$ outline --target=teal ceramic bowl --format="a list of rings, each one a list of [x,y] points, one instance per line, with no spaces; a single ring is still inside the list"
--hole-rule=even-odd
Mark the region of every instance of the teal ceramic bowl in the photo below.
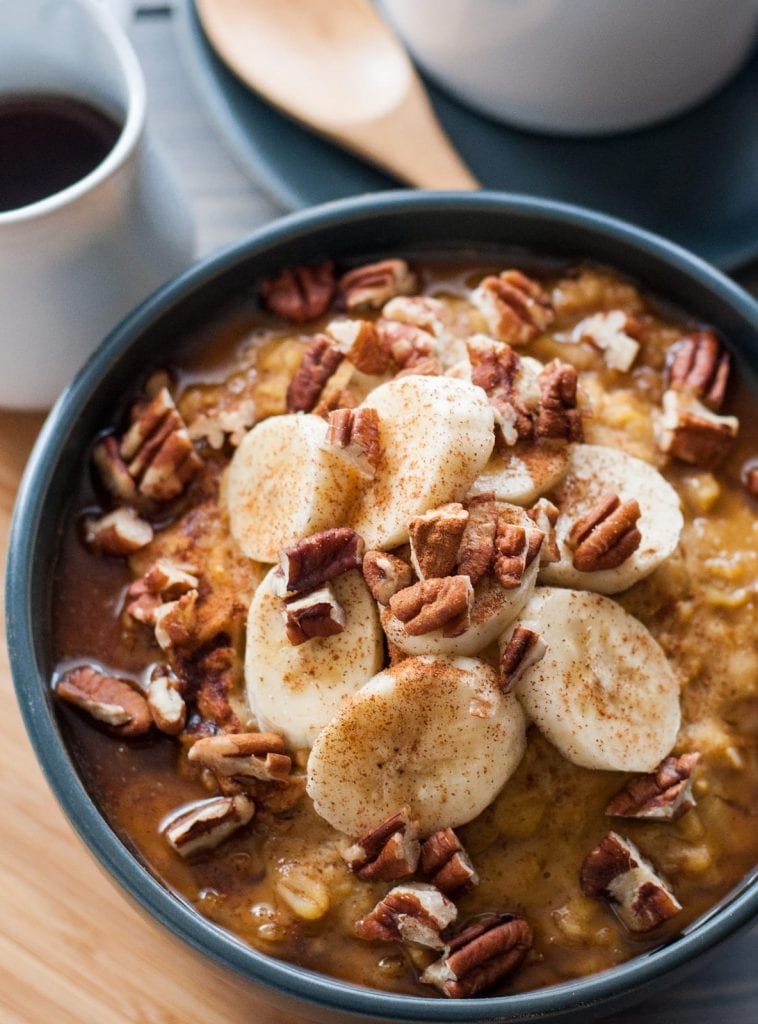
[[[459,1001],[393,995],[344,983],[262,955],[209,921],[161,885],[112,831],[86,790],[62,737],[50,695],[52,578],[62,522],[91,438],[109,422],[135,381],[150,366],[161,365],[170,353],[170,339],[180,339],[257,280],[285,264],[316,262],[328,256],[343,260],[428,251],[454,253],[462,259],[514,248],[547,256],[606,262],[717,327],[730,340],[740,374],[752,376],[758,395],[758,304],[716,270],[670,242],[587,210],[501,193],[456,194],[399,192],[363,197],[320,207],[282,219],[237,245],[205,259],[153,295],[110,334],[56,404],[35,446],[19,494],[11,536],[6,586],[8,648],[19,702],[41,765],[71,823],[107,871],[144,910],[191,946],[254,983],[271,1003],[318,1021],[361,1020],[406,1022],[585,1021],[634,1002],[665,986],[758,914],[758,878],[746,879],[721,904],[676,940],[608,971],[581,980],[523,994]]]

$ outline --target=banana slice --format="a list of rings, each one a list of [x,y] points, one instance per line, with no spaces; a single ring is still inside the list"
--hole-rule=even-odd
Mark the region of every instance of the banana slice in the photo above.
[[[248,699],[262,729],[280,733],[294,749],[310,747],[320,731],[339,709],[344,701],[382,667],[384,655],[383,641],[376,605],[360,573],[354,569],[332,580],[335,597],[346,613],[346,624],[343,632],[328,637],[311,639],[297,646],[290,645],[286,636],[281,597],[276,594],[275,579],[276,569],[272,569],[260,584],[252,600],[248,616],[245,676]]]
[[[362,405],[378,410],[381,454],[374,482],[362,491],[350,523],[363,538],[367,548],[391,548],[408,540],[408,522],[415,516],[450,501],[460,500],[487,463],[494,444],[494,415],[483,391],[467,382],[447,377],[425,376],[408,376],[395,379],[372,392]]]
[[[258,561],[272,563],[277,560],[279,550],[315,532],[342,524],[345,509],[353,495],[358,476],[346,461],[323,447],[327,430],[327,423],[320,416],[300,413],[272,417],[259,423],[248,432],[232,458],[227,477],[227,497],[232,535],[245,555]]]
[[[570,447],[568,471],[562,483],[550,496],[561,511],[556,524],[556,537],[561,559],[543,566],[539,578],[540,583],[586,589],[611,595],[628,588],[654,571],[676,548],[683,525],[679,499],[675,491],[656,469],[647,463],[620,450],[600,445],[576,444]],[[622,502],[634,499],[638,502],[641,514],[636,526],[641,534],[641,542],[635,551],[616,568],[590,572],[577,570],[572,563],[573,552],[566,541],[573,522],[586,514],[609,492],[615,492]]]
[[[446,827],[455,827],[475,818],[494,798],[516,768],[525,750],[525,718],[516,700],[500,691],[496,672],[481,660],[462,658],[450,660],[423,657],[408,659],[376,675],[348,702],[318,736],[309,759],[307,789],[317,812],[338,830],[357,837],[404,806],[409,806],[411,818],[418,820],[421,835]]]
[[[680,725],[679,684],[663,651],[646,628],[611,599],[592,592],[538,587],[519,618],[501,640],[504,648],[517,625],[536,631],[548,648],[543,658],[524,671],[513,690],[529,718],[569,761],[586,768],[649,773],[672,751]]]
[[[519,585],[511,589],[504,588],[497,579],[489,575],[484,576],[475,586],[473,606],[471,610],[470,623],[462,634],[452,637],[445,637],[442,629],[415,636],[407,634],[404,624],[391,611],[389,607],[383,609],[381,617],[382,625],[389,641],[406,654],[413,655],[465,656],[479,653],[496,641],[521,610],[531,595],[536,584],[539,567],[539,556],[526,567]],[[533,522],[522,510],[510,509],[521,518],[513,520],[514,525],[520,525],[530,531],[536,529]]]
[[[524,506],[532,505],[537,499],[558,485],[566,474],[569,464],[569,451],[566,445],[553,447],[537,444],[494,452],[481,474],[471,486],[468,496],[475,496],[492,491],[497,499]]]

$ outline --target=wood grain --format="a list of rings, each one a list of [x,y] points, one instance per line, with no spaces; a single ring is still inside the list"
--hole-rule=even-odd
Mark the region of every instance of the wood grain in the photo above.
[[[296,1019],[268,1008],[250,985],[217,969],[136,911],[98,867],[63,816],[42,775],[25,734],[12,690],[5,646],[0,653],[0,699],[4,714],[0,758],[0,806],[4,818],[0,830],[0,1024],[287,1024]],[[279,211],[240,171],[224,152],[195,100],[173,49],[168,9],[161,16],[141,19],[132,32],[147,75],[153,130],[172,157],[181,182],[191,197],[199,227],[199,250],[203,253],[242,236]],[[710,1024],[721,1019],[733,1024],[754,1024],[758,1019],[758,974],[755,970],[756,929],[723,948],[713,962],[690,979],[636,1008],[608,1019],[607,1024]],[[26,458],[42,421],[39,416],[0,412],[0,557],[4,566],[12,505]],[[758,289],[758,269],[748,278]]]

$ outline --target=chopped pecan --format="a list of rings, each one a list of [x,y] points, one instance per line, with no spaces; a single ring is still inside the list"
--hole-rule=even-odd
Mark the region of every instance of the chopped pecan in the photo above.
[[[471,364],[471,382],[484,390],[496,411],[497,421],[506,445],[513,445],[519,440],[528,440],[533,436],[534,428],[532,414],[519,391],[518,382],[521,360],[517,353],[507,344],[493,340],[483,335],[474,335],[466,342]]]
[[[147,702],[142,694],[127,681],[103,674],[91,666],[85,665],[68,670],[57,683],[55,693],[61,699],[85,711],[94,719],[106,725],[115,735],[126,738],[138,737],[149,731],[152,721]]]
[[[611,830],[585,859],[582,865],[580,875],[581,888],[585,895],[606,898],[613,904],[621,921],[633,932],[647,932],[683,909],[667,885],[656,873],[651,864],[644,859],[634,844]]]
[[[137,486],[120,454],[118,441],[114,435],[107,435],[98,441],[93,450],[92,456],[93,462],[107,491],[119,500],[126,502],[136,502],[138,498]]]
[[[752,498],[758,499],[758,458],[750,458],[742,467],[740,476],[743,487]]]
[[[407,368],[411,369],[428,359],[435,359],[437,343],[433,335],[418,327],[398,321],[380,318],[375,325],[380,342],[389,354],[393,363],[401,370]]]
[[[402,559],[391,554],[377,550],[369,550],[363,558],[363,574],[367,585],[373,597],[381,604],[386,605],[392,596],[412,583],[413,575],[411,567]]]
[[[325,385],[337,368],[343,357],[336,345],[325,334],[317,334],[310,341],[304,353],[303,358],[287,389],[287,412],[309,412],[314,409]]]
[[[246,733],[235,733],[205,737],[196,741],[188,752],[188,761],[213,772],[219,782],[227,780],[243,785],[258,781],[288,782],[292,765],[291,759],[285,752],[285,742],[279,734],[263,732]]]
[[[302,266],[284,269],[276,275],[261,282],[259,288],[262,301],[268,309],[287,320],[297,323],[303,323],[321,316],[326,312],[337,290],[333,263],[329,259],[318,265]]]
[[[525,671],[540,661],[546,652],[547,648],[544,642],[536,632],[526,627],[516,626],[502,653],[500,661],[500,684],[502,692],[510,693]]]
[[[160,604],[155,610],[154,615],[155,638],[162,650],[168,652],[175,648],[185,647],[193,641],[196,621],[196,604],[199,596],[197,590],[190,590],[177,599]]]
[[[132,507],[123,506],[99,518],[88,518],[84,520],[85,542],[93,551],[112,556],[124,556],[141,549],[153,540],[153,527],[138,515]]]
[[[361,938],[369,940],[410,942],[436,949],[442,949],[446,946],[439,934],[457,918],[456,906],[435,887],[422,883],[414,883],[395,887],[378,903],[372,911],[356,924],[356,933]]]
[[[343,631],[346,623],[345,611],[339,603],[330,583],[325,583],[320,587],[285,601],[283,610],[287,639],[293,645],[299,645],[312,638],[333,636]]]
[[[687,463],[708,469],[713,468],[723,460],[738,432],[740,422],[733,416],[719,416],[709,410],[696,399],[687,393],[669,389],[663,394],[663,414],[660,420],[658,442],[662,451]]]
[[[444,332],[448,324],[449,318],[447,308],[442,301],[426,296],[398,296],[387,302],[382,311],[383,318],[397,321],[420,328],[439,338]]]
[[[143,576],[133,582],[127,590],[127,597],[131,600],[127,603],[126,610],[129,615],[136,620],[150,626],[154,626],[157,609],[163,604],[173,600],[197,588],[199,584],[195,568],[185,563],[175,562],[167,558],[159,558],[149,568]]]
[[[348,311],[363,309],[379,309],[389,300],[395,296],[412,294],[417,286],[416,276],[403,259],[388,259],[374,263],[363,265],[350,270],[341,277],[339,283],[340,305]]]
[[[633,499],[622,504],[617,494],[608,493],[585,515],[576,520],[571,527],[567,539],[568,545],[574,549],[572,563],[578,571],[591,572],[616,568],[624,562],[640,546],[641,534],[636,526],[641,514],[638,502]]]
[[[391,613],[404,624],[406,633],[411,636],[419,636],[441,628],[445,637],[458,636],[468,628],[474,597],[470,577],[461,575],[421,581],[398,592],[390,598],[389,605]]]
[[[181,856],[185,858],[214,849],[239,829],[251,821],[255,813],[255,803],[245,794],[237,794],[232,796],[221,796],[212,798],[192,807],[189,811],[182,810],[166,825],[165,836],[170,846]]]
[[[559,514],[559,509],[548,499],[543,497],[539,499],[533,507],[527,510],[527,514],[543,534],[544,538],[540,552],[540,563],[545,564],[560,561],[560,554],[555,529]]]
[[[536,433],[539,438],[556,439],[581,442],[584,437],[581,416],[577,406],[577,370],[572,366],[557,359],[549,363],[539,375],[539,383],[541,394],[541,402],[537,418]]]
[[[539,553],[543,538],[542,532],[535,527],[528,528],[512,521],[515,517],[522,517],[522,510],[516,507],[508,508],[502,502],[498,509],[498,516],[495,540],[495,552],[493,564],[494,575],[504,589],[514,589],[520,586],[526,569]]]
[[[684,392],[698,399],[712,410],[719,410],[723,402],[730,369],[730,357],[712,331],[700,331],[683,338],[672,346],[668,354],[667,365],[668,386],[672,389]]]
[[[533,340],[553,322],[555,315],[550,298],[538,283],[517,270],[505,270],[498,276],[486,276],[472,294],[471,300],[480,310],[484,316],[490,333],[498,339],[516,346],[523,346]]]
[[[147,702],[154,723],[159,730],[170,735],[177,735],[183,730],[186,722],[187,712],[186,704],[181,691],[179,680],[168,670],[161,670],[152,677],[148,685]]]
[[[227,439],[236,448],[242,441],[248,430],[255,424],[256,418],[255,404],[251,398],[234,394],[217,406],[204,410],[188,424],[188,434],[193,441],[204,439],[213,450],[220,450]]]
[[[700,753],[693,752],[667,758],[651,773],[638,775],[631,778],[620,792],[616,794],[608,804],[605,813],[610,816],[666,820],[675,820],[696,805],[692,790],[692,773],[700,758]]]
[[[394,881],[413,874],[418,864],[420,849],[415,822],[411,822],[409,808],[404,807],[366,833],[344,852],[343,856],[351,870],[360,878],[367,881]]]
[[[163,387],[147,402],[137,402],[131,409],[131,425],[122,438],[119,447],[119,454],[124,461],[140,495],[157,502],[165,502],[177,497],[198,472],[202,464],[194,449],[185,424],[167,388]]]
[[[355,531],[347,527],[336,527],[310,535],[293,546],[283,549],[280,553],[283,589],[290,593],[304,593],[319,587],[328,581],[351,569],[361,567],[364,543]]]
[[[341,318],[328,323],[326,330],[335,340],[347,359],[361,372],[371,375],[381,375],[389,369],[390,355],[387,346],[383,344],[373,322],[360,319]]]
[[[411,549],[411,563],[419,579],[440,578],[450,575],[454,571],[461,540],[469,518],[469,514],[460,503],[453,502],[412,518],[408,526]]]
[[[325,446],[336,450],[364,476],[371,479],[375,476],[380,457],[379,418],[377,411],[371,408],[360,408],[356,409],[339,409],[329,413]]]
[[[637,340],[641,330],[639,322],[625,312],[619,309],[596,313],[584,319],[574,327],[573,336],[574,340],[587,342],[601,351],[608,367],[626,372],[631,368],[637,356],[640,346]]]
[[[533,939],[530,927],[524,919],[508,913],[485,915],[452,939],[442,957],[427,968],[419,978],[423,983],[434,985],[449,998],[465,998],[474,996],[498,983],[518,969],[531,949]]]
[[[339,409],[353,409],[358,406],[359,402],[358,398],[352,392],[347,389],[339,389],[331,392],[327,395],[325,391],[312,413],[328,420],[329,413]]]
[[[468,499],[468,517],[458,551],[456,569],[457,574],[469,576],[472,586],[476,585],[488,571],[493,561],[495,550],[495,538],[498,519],[494,493],[488,492]]]
[[[452,828],[445,828],[437,831],[422,843],[420,855],[420,870],[422,875],[445,895],[451,897],[478,884],[479,878],[466,851]]]

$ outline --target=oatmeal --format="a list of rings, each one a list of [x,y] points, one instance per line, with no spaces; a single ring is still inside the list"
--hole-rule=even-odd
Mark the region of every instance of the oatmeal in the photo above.
[[[597,972],[668,941],[727,893],[758,859],[754,822],[758,812],[755,433],[747,389],[716,332],[654,301],[616,273],[590,265],[538,273],[508,264],[464,267],[391,258],[369,265],[289,267],[260,285],[259,297],[188,340],[176,363],[148,376],[92,446],[92,461],[78,482],[58,564],[54,685],[64,726],[84,781],[123,840],[164,884],[240,939],[267,953],[347,980],[395,992],[456,998],[531,989]]]

